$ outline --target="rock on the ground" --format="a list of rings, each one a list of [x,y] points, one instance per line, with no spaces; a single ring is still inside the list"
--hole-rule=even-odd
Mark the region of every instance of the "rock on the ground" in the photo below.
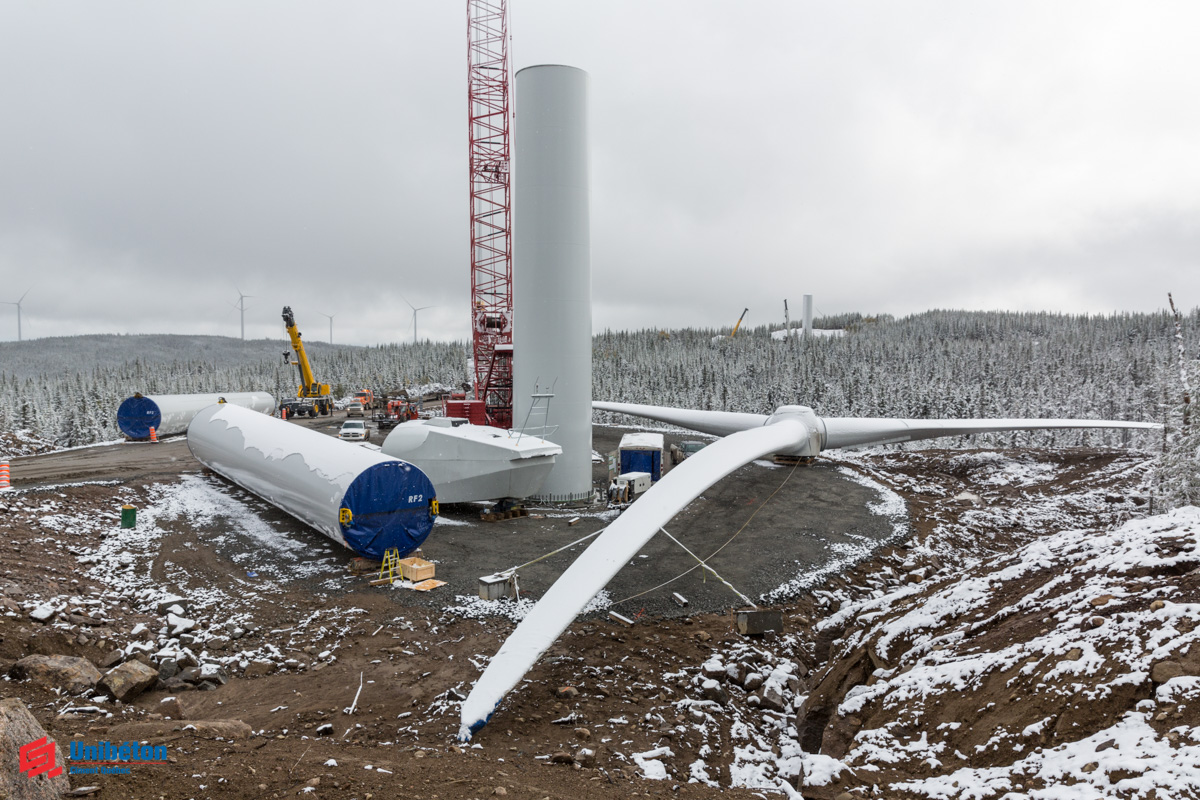
[[[121,663],[124,658],[124,653],[122,649],[117,649],[111,651],[97,662],[97,666],[101,669],[109,669]]]
[[[127,702],[151,687],[158,681],[158,671],[138,661],[131,661],[120,665],[107,673],[100,682],[100,687],[121,702]]]
[[[778,711],[785,710],[786,699],[780,687],[776,683],[771,683],[764,688],[762,694],[762,704],[766,707]]]
[[[275,663],[270,661],[252,661],[246,668],[244,672],[244,677],[251,678],[266,676],[276,671],[277,667]]]
[[[178,697],[171,696],[160,701],[159,712],[165,716],[175,720],[187,719],[187,715],[182,703]]]
[[[728,702],[729,698],[728,693],[723,686],[714,679],[708,679],[703,682],[702,687],[702,693],[705,698],[723,705]]]
[[[189,601],[185,598],[181,596],[172,594],[164,597],[157,603],[156,608],[157,613],[161,615],[166,614],[171,607],[176,606],[180,607],[180,613],[184,613],[189,605]]]
[[[52,619],[56,612],[55,606],[48,604],[41,604],[35,608],[29,613],[29,617],[35,621],[45,623]]]
[[[65,770],[63,753],[56,743],[47,740],[47,745],[53,749],[55,766],[61,771],[52,779],[45,773],[31,779],[28,774],[18,771],[20,748],[46,737],[46,732],[18,698],[0,700],[0,762],[6,766],[0,770],[0,797],[13,800],[56,800],[71,787]]]
[[[88,659],[62,655],[32,655],[19,660],[12,668],[13,677],[28,679],[49,689],[59,688],[70,694],[78,694],[95,687],[102,675],[99,671]]]
[[[194,728],[195,735],[204,738],[238,739],[249,738],[252,734],[252,730],[248,724],[240,720],[234,719],[220,719],[216,720],[199,720],[189,723],[189,727]]]
[[[159,663],[158,676],[159,680],[166,682],[179,674],[180,670],[178,662],[173,658],[165,658]]]
[[[109,740],[148,740],[152,741],[181,732],[202,738],[239,739],[249,738],[252,734],[250,726],[241,720],[233,719],[210,719],[208,720],[132,722],[118,725],[99,735]]]
[[[1162,684],[1167,682],[1173,678],[1181,676],[1185,674],[1183,667],[1178,661],[1172,660],[1164,660],[1156,663],[1151,667],[1150,676],[1152,681],[1156,684]]]

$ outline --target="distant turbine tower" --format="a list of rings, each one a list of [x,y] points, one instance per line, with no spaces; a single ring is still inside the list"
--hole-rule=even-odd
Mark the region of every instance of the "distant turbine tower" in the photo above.
[[[331,346],[333,343],[333,328],[332,321],[335,315],[326,314],[322,312],[318,312],[325,316],[329,319],[329,342]]]
[[[239,309],[241,321],[241,339],[245,341],[244,318],[244,300],[248,298],[252,298],[256,296],[243,295],[239,288],[235,286],[239,294],[239,303],[234,307]]]
[[[402,300],[409,305],[413,312],[413,331],[414,329],[413,340],[414,344],[418,341],[417,334],[417,313],[421,310],[426,310],[437,306],[415,307],[402,295],[400,295]]]
[[[30,287],[21,297],[18,301],[4,301],[3,304],[15,305],[17,308],[18,336],[18,342],[22,341],[21,315],[22,305],[23,301],[33,287]]]

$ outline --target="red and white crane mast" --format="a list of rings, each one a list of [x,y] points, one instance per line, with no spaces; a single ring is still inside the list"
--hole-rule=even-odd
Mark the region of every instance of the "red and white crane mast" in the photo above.
[[[512,226],[510,176],[510,65],[508,59],[507,0],[468,0],[468,91],[470,156],[471,294],[475,402],[483,402],[488,424],[509,429],[512,425]]]

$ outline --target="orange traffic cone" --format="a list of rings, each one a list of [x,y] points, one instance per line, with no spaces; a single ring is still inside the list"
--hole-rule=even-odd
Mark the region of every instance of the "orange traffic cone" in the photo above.
[[[158,440],[155,427],[151,426],[149,430],[150,432],[150,441],[154,443],[158,443]]]
[[[9,462],[0,462],[0,491],[11,489],[10,482],[10,467]]]

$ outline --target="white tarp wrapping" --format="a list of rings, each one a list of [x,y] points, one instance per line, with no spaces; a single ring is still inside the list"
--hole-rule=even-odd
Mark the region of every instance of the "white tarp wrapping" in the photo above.
[[[186,430],[192,419],[201,409],[222,402],[243,407],[266,414],[272,414],[276,406],[273,396],[263,392],[235,392],[231,393],[180,394],[170,395],[135,395],[121,402],[117,414],[118,426],[125,435],[132,439],[141,440],[150,438],[150,427],[154,427],[157,437],[182,433]]]
[[[365,556],[380,559],[387,549],[398,548],[403,556],[420,545],[432,530],[434,489],[428,478],[415,466],[382,453],[345,442],[310,429],[228,404],[210,406],[197,413],[188,429],[188,445],[193,455],[204,465],[331,538]]]

